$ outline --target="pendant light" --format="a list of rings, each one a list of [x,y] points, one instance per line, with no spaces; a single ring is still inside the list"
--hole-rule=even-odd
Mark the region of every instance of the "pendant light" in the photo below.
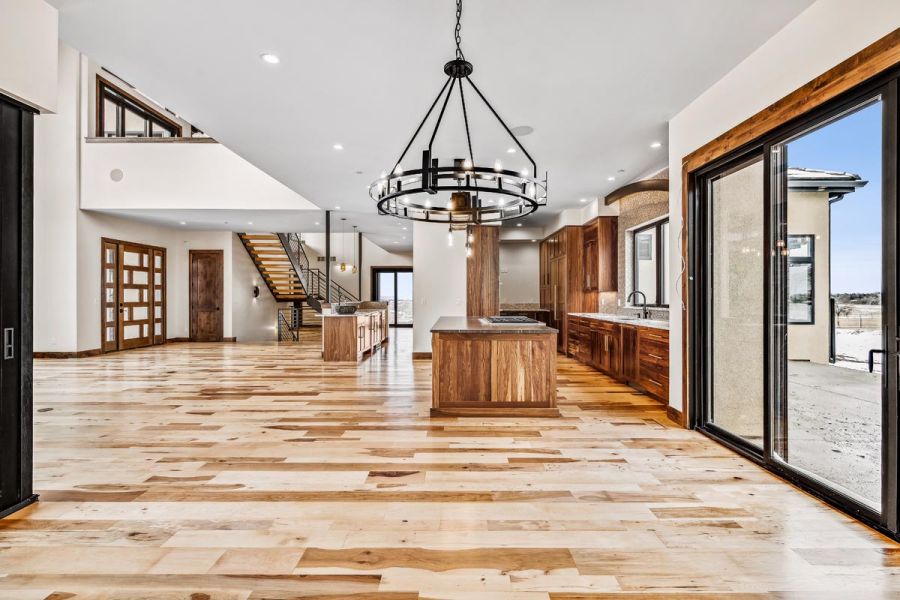
[[[359,256],[357,248],[357,243],[358,237],[357,230],[357,226],[353,226],[353,265],[351,270],[353,274],[357,274],[358,270],[357,262],[359,261]]]
[[[447,80],[391,170],[382,172],[381,177],[369,186],[370,197],[376,201],[379,214],[405,219],[462,225],[495,223],[523,217],[534,212],[547,202],[547,174],[539,180],[537,164],[472,80],[473,65],[465,59],[461,46],[462,0],[457,0],[455,33],[456,57],[443,66]],[[504,168],[500,160],[495,159],[479,164],[474,157],[465,93],[467,85],[483,103],[529,162],[529,167],[519,170]],[[450,158],[441,159],[433,154],[433,146],[450,98],[457,89],[462,110],[467,147]],[[402,167],[403,161],[438,104],[441,104],[435,125],[421,156],[421,168],[406,170]]]
[[[345,235],[345,230],[344,223],[346,220],[346,218],[341,218],[341,252],[342,260],[337,269],[341,272],[346,272],[347,268],[346,258]]]

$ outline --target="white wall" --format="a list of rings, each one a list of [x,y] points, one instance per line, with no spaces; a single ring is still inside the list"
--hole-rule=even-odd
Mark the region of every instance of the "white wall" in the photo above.
[[[900,26],[900,3],[895,0],[818,0],[673,118],[669,121],[669,157],[671,238],[670,242],[672,299],[670,314],[670,405],[679,409],[683,407],[681,335],[683,308],[679,301],[683,277],[680,257],[681,238],[677,234],[681,228],[681,211],[682,199],[681,164],[686,155],[788,94]]]
[[[74,298],[77,279],[77,220],[79,183],[78,156],[80,145],[78,115],[79,53],[60,43],[58,49],[59,64],[58,75],[59,100],[56,114],[42,114],[35,119],[34,182],[34,316],[34,331],[35,349],[39,351],[73,351],[77,346],[77,317],[76,302],[60,302],[60,298]]]
[[[431,352],[431,335],[430,330],[440,316],[464,316],[466,312],[466,273],[465,232],[461,231],[453,233],[454,242],[452,246],[448,246],[446,225],[417,222],[413,230],[414,307],[414,352]]]
[[[389,252],[367,239],[364,234],[363,239],[363,244],[362,261],[363,265],[362,278],[361,300],[371,300],[372,286],[371,271],[372,267],[413,267],[413,254],[410,252]],[[415,279],[415,271],[413,276]]]
[[[232,269],[231,292],[232,318],[232,334],[240,342],[277,341],[277,315],[278,303],[272,295],[240,240],[234,233],[231,237],[232,243]],[[259,286],[259,297],[253,298],[253,286]]]
[[[58,21],[57,10],[42,0],[0,0],[0,94],[8,96],[44,112],[54,112],[57,108],[57,77]]]
[[[82,207],[88,209],[202,209],[319,210],[314,205],[219,143],[171,142],[167,143],[139,142],[88,142],[83,144]],[[121,170],[124,176],[118,183],[109,176],[114,169]]]
[[[166,248],[167,320],[167,338],[189,338],[189,250],[210,249],[223,251],[224,286],[223,334],[226,338],[234,336],[232,325],[232,232],[196,231],[160,227],[90,211],[78,211],[78,282],[77,287],[78,351],[100,348],[100,285],[101,277],[100,258],[101,238],[106,237]],[[35,338],[35,350],[42,351],[38,346],[38,338]],[[35,279],[44,275],[36,271]],[[44,309],[51,310],[56,301]],[[35,311],[37,315],[37,297]]]
[[[539,303],[540,299],[539,293],[540,289],[539,280],[540,244],[528,242],[500,242],[499,247],[500,287],[499,291],[501,304],[510,304]]]

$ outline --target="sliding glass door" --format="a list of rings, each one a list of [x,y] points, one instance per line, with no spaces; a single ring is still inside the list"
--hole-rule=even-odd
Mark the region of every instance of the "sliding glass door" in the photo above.
[[[894,251],[883,235],[884,224],[895,215],[895,202],[885,203],[882,181],[884,101],[879,93],[771,147],[778,247],[775,266],[774,356],[780,365],[776,398],[778,426],[773,445],[773,459],[874,512],[881,512],[884,390],[887,364],[885,360],[886,289],[892,284],[886,268]]]
[[[393,327],[411,327],[413,323],[413,273],[411,268],[395,267],[397,268],[375,267],[373,271],[373,284],[372,299],[378,301],[388,303],[388,315],[389,325]]]
[[[734,154],[692,174],[690,207],[691,319],[691,375],[695,427],[843,509],[885,530],[897,532],[898,413],[897,244],[897,80],[884,80],[771,133]]]

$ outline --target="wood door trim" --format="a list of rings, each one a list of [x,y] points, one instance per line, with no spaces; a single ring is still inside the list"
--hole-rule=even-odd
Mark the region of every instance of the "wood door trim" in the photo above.
[[[219,265],[222,269],[219,293],[219,308],[220,315],[219,324],[218,341],[225,341],[224,330],[224,250],[220,249],[190,249],[188,257],[189,316],[189,341],[196,341],[193,310],[195,299],[195,293],[193,283],[193,259],[195,255],[208,254],[219,256]]]
[[[685,156],[682,161],[682,190],[681,207],[682,227],[686,234],[681,236],[681,255],[683,264],[689,265],[687,228],[689,199],[691,191],[691,179],[694,172],[737,149],[760,138],[792,120],[810,112],[829,101],[900,64],[900,27],[888,34],[814,79]],[[689,427],[691,419],[689,376],[689,351],[690,311],[688,287],[684,281],[681,287],[682,313],[681,341],[682,357],[682,410],[680,414],[682,426]]]

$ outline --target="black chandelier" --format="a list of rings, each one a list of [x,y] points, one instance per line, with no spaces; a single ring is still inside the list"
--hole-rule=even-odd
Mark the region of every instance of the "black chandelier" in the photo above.
[[[369,187],[369,194],[377,203],[379,214],[420,221],[450,224],[450,229],[465,229],[468,225],[494,223],[524,217],[547,203],[547,174],[540,180],[535,161],[470,78],[474,66],[465,59],[461,47],[462,0],[457,1],[455,36],[457,57],[444,65],[447,80],[390,172],[386,172]],[[530,162],[531,168],[520,171],[503,169],[498,160],[493,166],[479,166],[473,155],[464,88],[464,82],[470,86]],[[468,150],[468,158],[455,158],[443,164],[432,153],[432,146],[439,130],[448,103],[456,87],[459,91]],[[422,153],[421,169],[403,170],[400,165],[439,102],[441,107],[426,149]]]

